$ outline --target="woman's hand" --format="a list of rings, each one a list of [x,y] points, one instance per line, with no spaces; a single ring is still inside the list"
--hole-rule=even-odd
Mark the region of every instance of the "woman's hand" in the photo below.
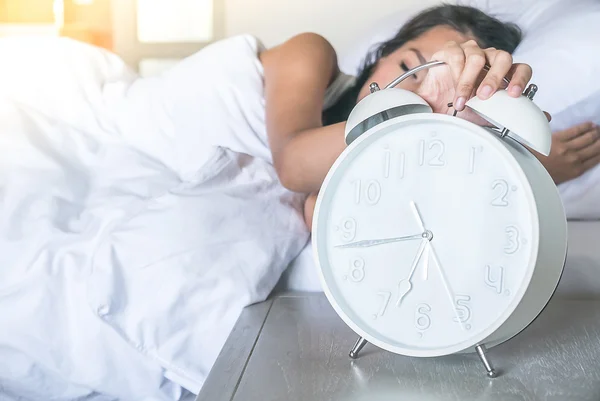
[[[557,185],[567,181],[578,177],[595,166],[600,163],[600,128],[591,122],[587,122],[553,134],[551,152],[547,157],[535,152],[533,152],[547,170]]]
[[[507,89],[510,96],[517,97],[521,95],[532,76],[532,68],[526,64],[514,64],[510,53],[493,48],[481,49],[473,39],[464,43],[449,42],[443,49],[432,56],[432,60],[445,61],[445,65],[436,66],[429,69],[417,92],[423,98],[430,104],[434,112],[447,114],[450,110],[449,103],[453,103],[453,108],[458,111],[465,111],[465,104],[468,100],[476,95],[483,100],[487,99],[499,89],[504,88],[503,77],[511,79]],[[467,112],[460,116],[471,120],[480,121],[473,112]],[[483,69],[487,63],[490,67],[489,72]]]

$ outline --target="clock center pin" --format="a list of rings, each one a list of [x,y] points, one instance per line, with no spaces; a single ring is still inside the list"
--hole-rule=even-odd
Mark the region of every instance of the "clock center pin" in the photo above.
[[[433,233],[429,230],[425,230],[422,235],[423,238],[429,240],[427,241],[432,241],[433,237]]]

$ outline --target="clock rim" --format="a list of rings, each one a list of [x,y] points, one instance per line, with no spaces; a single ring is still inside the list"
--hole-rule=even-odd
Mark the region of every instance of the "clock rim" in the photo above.
[[[528,177],[523,168],[512,153],[507,148],[508,144],[485,128],[463,119],[447,115],[434,113],[422,113],[400,116],[386,121],[368,130],[347,146],[333,164],[324,180],[315,205],[312,228],[313,259],[316,263],[320,282],[324,292],[330,304],[341,319],[357,334],[378,347],[397,354],[418,357],[435,357],[458,353],[481,343],[492,335],[506,322],[519,306],[529,286],[538,261],[539,239],[539,217],[534,192]],[[409,123],[416,120],[423,120],[427,122],[437,120],[459,125],[476,134],[480,135],[499,151],[505,155],[508,163],[512,165],[514,172],[519,176],[524,188],[532,224],[533,236],[531,244],[531,253],[525,278],[508,307],[504,308],[501,316],[483,330],[476,336],[451,346],[423,349],[408,348],[392,344],[383,340],[386,336],[381,335],[378,339],[360,327],[345,311],[338,302],[332,292],[324,274],[319,249],[320,236],[318,230],[321,219],[326,218],[327,214],[321,213],[330,183],[339,173],[339,168],[352,153],[358,147],[366,141],[374,141],[392,126]]]

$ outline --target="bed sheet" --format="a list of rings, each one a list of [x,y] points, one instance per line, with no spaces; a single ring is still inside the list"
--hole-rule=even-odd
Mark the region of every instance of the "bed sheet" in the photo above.
[[[597,240],[600,236],[600,220],[589,221],[581,220],[573,220],[568,222],[569,239],[567,260],[563,274],[555,295],[562,298],[575,299],[600,298],[600,248]],[[314,261],[312,244],[310,242],[285,271],[275,290],[280,291],[291,290],[313,292],[322,292],[317,269]]]

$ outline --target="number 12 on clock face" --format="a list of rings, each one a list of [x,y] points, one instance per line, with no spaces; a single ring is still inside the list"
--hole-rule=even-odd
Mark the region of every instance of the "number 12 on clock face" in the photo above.
[[[441,140],[437,139],[429,141],[423,139],[419,141],[418,159],[417,162],[419,166],[440,167],[445,167],[447,164],[446,148],[445,143]],[[383,179],[388,179],[396,175],[398,179],[404,178],[406,166],[406,153],[403,151],[393,151],[389,145],[385,145],[383,151],[381,166],[382,166],[381,175]],[[483,146],[471,146],[465,148],[465,157],[464,162],[466,166],[466,172],[469,174],[474,174],[476,170],[476,164],[483,151]]]

